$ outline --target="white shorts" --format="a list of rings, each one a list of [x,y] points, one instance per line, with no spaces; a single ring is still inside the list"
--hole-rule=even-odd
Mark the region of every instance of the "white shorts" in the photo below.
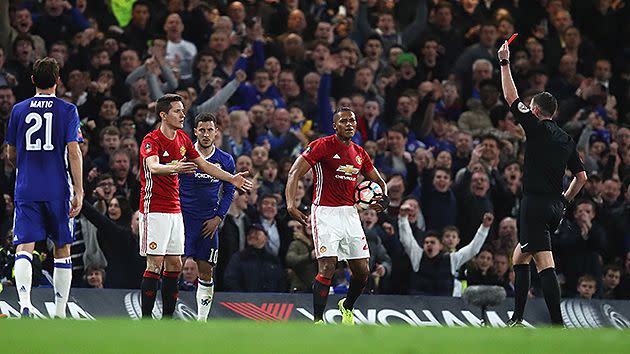
[[[366,238],[364,234],[357,209],[353,206],[340,206],[336,207],[320,206],[312,205],[311,221],[313,236],[314,246],[317,258],[328,257],[336,257],[340,260],[358,259],[369,258],[370,255]]]
[[[140,256],[153,255],[182,255],[184,252],[184,227],[182,213],[157,213],[151,212],[147,214],[140,214],[139,222]]]

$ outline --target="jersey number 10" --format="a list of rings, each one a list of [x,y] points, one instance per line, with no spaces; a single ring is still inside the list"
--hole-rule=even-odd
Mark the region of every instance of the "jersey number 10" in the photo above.
[[[40,130],[42,126],[42,117],[39,113],[31,112],[25,118],[25,123],[30,124],[33,120],[35,123],[26,132],[25,136],[26,140],[26,151],[38,151],[42,150],[41,138],[36,138],[34,142],[32,140],[32,135],[36,132]],[[45,120],[45,142],[43,146],[43,150],[48,151],[55,149],[51,142],[52,138],[52,121],[53,115],[51,112],[47,112],[42,115]]]

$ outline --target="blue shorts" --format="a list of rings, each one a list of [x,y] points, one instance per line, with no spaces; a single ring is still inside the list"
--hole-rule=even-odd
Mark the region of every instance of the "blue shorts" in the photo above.
[[[75,218],[69,218],[70,201],[15,201],[14,233],[13,244],[16,245],[23,244],[45,240],[47,238],[54,242],[56,246],[60,247],[67,244],[71,244],[74,240],[74,232]]]
[[[216,265],[218,257],[219,242],[218,239],[218,228],[213,235],[202,238],[203,223],[211,218],[205,219],[191,216],[188,214],[184,213],[183,216],[185,232],[185,240],[184,255],[187,257],[191,257],[197,260],[203,260],[208,262],[213,265]]]

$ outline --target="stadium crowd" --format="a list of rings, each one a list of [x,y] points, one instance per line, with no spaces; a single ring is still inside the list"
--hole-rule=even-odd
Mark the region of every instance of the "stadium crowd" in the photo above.
[[[511,68],[523,102],[546,89],[560,100],[556,122],[575,138],[590,179],[553,238],[557,269],[564,297],[630,299],[630,5],[623,0],[442,1],[432,0],[136,0],[89,1],[85,0],[0,0],[0,136],[2,140],[13,105],[35,93],[30,77],[34,60],[50,55],[61,64],[62,82],[56,95],[77,105],[82,122],[85,193],[86,201],[75,230],[76,241],[72,245],[73,287],[139,288],[145,261],[138,255],[139,143],[156,126],[155,100],[166,92],[183,96],[187,113],[184,130],[191,135],[196,113],[214,112],[221,131],[214,144],[233,156],[237,171],[249,171],[257,186],[250,192],[238,191],[219,231],[220,249],[214,282],[218,291],[269,292],[309,292],[317,267],[310,230],[286,215],[284,188],[291,164],[312,139],[332,133],[332,111],[339,106],[350,106],[358,117],[358,131],[354,140],[365,148],[386,178],[391,205],[382,215],[368,209],[360,213],[370,250],[370,293],[436,295],[445,275],[437,272],[429,282],[412,281],[414,271],[400,239],[401,229],[408,230],[430,258],[441,252],[455,252],[472,241],[486,211],[494,213],[494,223],[481,251],[455,274],[461,284],[499,284],[513,294],[512,250],[516,247],[525,137],[502,98],[496,49],[516,31],[520,34],[512,44]],[[12,198],[16,172],[6,160],[3,145],[0,184],[2,195],[0,278],[5,285],[13,283]],[[41,243],[34,264],[34,286],[49,286],[52,264],[49,245]],[[309,172],[298,184],[299,209],[310,211],[313,178]],[[197,272],[195,261],[186,260],[180,282],[182,291],[196,288]],[[349,270],[341,263],[332,284],[336,293],[347,292]],[[540,296],[534,271],[531,296]]]

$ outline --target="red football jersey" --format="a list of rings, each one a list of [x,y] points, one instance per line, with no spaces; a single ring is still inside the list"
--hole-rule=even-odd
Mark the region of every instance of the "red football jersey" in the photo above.
[[[150,156],[158,155],[160,164],[175,164],[183,159],[192,160],[200,156],[194,147],[190,139],[183,130],[177,130],[175,138],[172,140],[168,138],[158,129],[144,136],[140,149],[141,188],[140,211],[142,213],[156,212],[163,213],[180,213],[179,182],[177,173],[163,176],[152,175],[145,163],[145,159]]]
[[[364,176],[375,168],[369,156],[362,147],[352,142],[348,146],[343,144],[335,134],[312,141],[302,155],[313,168],[313,181],[314,185],[313,200],[313,205],[330,206],[349,206],[354,205],[353,195],[359,172]]]

